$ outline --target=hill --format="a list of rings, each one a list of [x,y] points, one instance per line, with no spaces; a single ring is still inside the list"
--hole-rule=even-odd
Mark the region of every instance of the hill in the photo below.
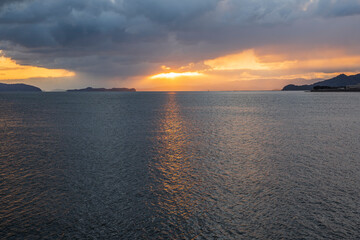
[[[291,84],[286,86],[281,90],[285,91],[288,91],[311,90],[316,86],[340,87],[343,87],[351,85],[355,85],[360,84],[360,74],[348,76],[344,74],[341,74],[331,79],[326,80],[314,83],[315,84],[307,85],[295,85]]]
[[[43,91],[39,88],[34,86],[23,84],[8,84],[0,83],[0,92],[39,92]]]

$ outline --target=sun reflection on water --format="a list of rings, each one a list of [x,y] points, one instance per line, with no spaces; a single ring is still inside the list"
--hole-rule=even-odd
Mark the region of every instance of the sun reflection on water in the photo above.
[[[195,185],[194,176],[195,178],[193,161],[191,151],[187,151],[191,145],[189,138],[189,131],[188,124],[181,116],[181,111],[177,103],[177,94],[173,92],[167,95],[167,101],[162,118],[159,121],[159,126],[158,135],[156,138],[158,144],[155,149],[155,157],[150,165],[150,171],[155,183],[152,187],[152,191],[157,198],[156,204],[162,214],[169,216],[175,216],[187,219],[192,214],[192,210],[195,204],[192,200],[192,189]]]

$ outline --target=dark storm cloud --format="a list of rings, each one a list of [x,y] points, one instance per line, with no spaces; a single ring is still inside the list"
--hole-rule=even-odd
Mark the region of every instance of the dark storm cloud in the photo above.
[[[151,21],[161,24],[169,25],[183,23],[189,23],[194,19],[198,18],[204,14],[215,9],[219,1],[215,0],[200,0],[196,1],[192,0],[172,1],[166,0],[155,0],[151,1],[137,0],[125,0],[123,5],[127,15],[133,16],[142,15]]]
[[[0,1],[0,7],[4,5],[12,4],[22,2],[27,1],[29,0],[4,0]]]
[[[356,15],[360,14],[360,1],[356,0],[341,0],[333,1],[325,0],[321,0],[318,2],[317,9],[317,13],[323,16],[330,17],[340,17],[347,16]]]
[[[0,1],[0,48],[5,50],[6,54],[23,63],[48,67],[63,68],[106,77],[117,76],[127,76],[147,74],[156,66],[165,63],[183,64],[250,48],[260,48],[265,45],[287,45],[294,42],[306,50],[311,43],[315,46],[328,42],[333,45],[341,44],[339,37],[328,39],[332,35],[336,35],[337,29],[341,29],[342,34],[348,35],[357,40],[360,34],[354,31],[354,19],[339,20],[325,20],[347,16],[353,16],[360,13],[360,3],[356,0],[314,0],[196,0],[61,0],[34,0],[22,1]],[[329,26],[328,21],[333,21],[333,25]]]

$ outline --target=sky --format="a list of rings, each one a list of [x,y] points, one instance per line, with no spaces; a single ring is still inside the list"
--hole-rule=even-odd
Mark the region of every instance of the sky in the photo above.
[[[37,86],[47,91],[88,87],[134,87],[139,91],[277,90],[290,83],[301,84],[308,84],[344,73],[349,75],[360,73],[360,0],[145,0],[0,0],[0,83],[24,83]]]

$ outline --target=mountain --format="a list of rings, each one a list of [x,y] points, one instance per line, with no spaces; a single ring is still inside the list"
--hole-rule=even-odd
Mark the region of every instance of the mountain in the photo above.
[[[286,86],[281,90],[285,91],[308,90],[312,90],[315,86],[320,86],[337,87],[341,87],[360,84],[360,74],[348,76],[344,74],[341,74],[331,79],[326,80],[314,83],[315,84],[307,85],[299,85],[301,86],[291,84]]]
[[[113,88],[109,89],[103,88],[95,88],[90,87],[82,89],[77,89],[67,90],[67,92],[136,92],[136,89],[132,88]]]
[[[43,91],[39,88],[34,86],[23,84],[8,84],[0,83],[0,92],[39,92]]]

